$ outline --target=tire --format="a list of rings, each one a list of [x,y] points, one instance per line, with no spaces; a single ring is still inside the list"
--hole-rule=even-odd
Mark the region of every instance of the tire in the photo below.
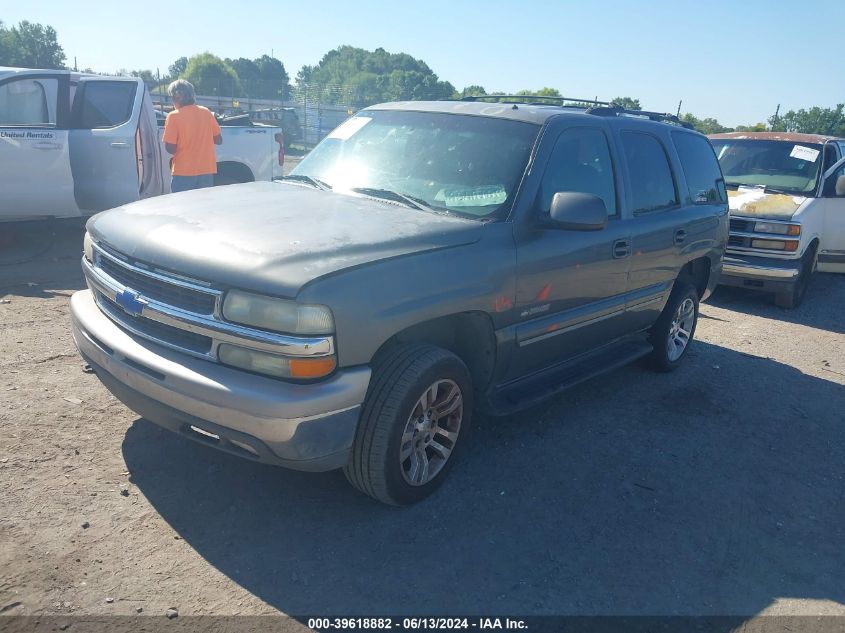
[[[649,331],[649,341],[653,346],[653,350],[649,356],[649,362],[655,370],[665,372],[673,371],[680,365],[693,339],[699,314],[699,297],[696,288],[687,282],[677,280],[669,299],[660,316]]]
[[[817,266],[816,249],[812,248],[802,259],[799,275],[795,283],[789,291],[781,292],[775,294],[774,301],[776,306],[786,309],[793,309],[798,307],[802,303],[812,276],[815,272]]]
[[[354,487],[377,500],[390,505],[408,505],[421,500],[435,491],[442,483],[467,441],[472,413],[472,388],[470,375],[464,363],[450,352],[428,344],[414,344],[397,347],[376,362],[352,450],[351,460],[344,468],[344,474]]]

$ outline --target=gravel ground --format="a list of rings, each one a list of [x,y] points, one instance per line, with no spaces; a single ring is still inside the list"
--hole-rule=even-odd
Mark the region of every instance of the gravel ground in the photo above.
[[[82,365],[70,337],[68,297],[84,285],[78,264],[82,233],[78,226],[62,225],[53,240],[32,241],[32,231],[0,227],[0,612],[9,615],[163,614],[171,607],[181,614],[424,614],[453,613],[570,614],[845,614],[845,479],[845,276],[817,275],[802,308],[784,312],[757,295],[722,289],[703,307],[695,345],[676,373],[661,376],[634,365],[586,383],[541,406],[507,419],[478,419],[473,446],[439,494],[412,509],[386,508],[353,491],[340,473],[303,474],[255,464],[197,445],[160,429],[120,405]]]

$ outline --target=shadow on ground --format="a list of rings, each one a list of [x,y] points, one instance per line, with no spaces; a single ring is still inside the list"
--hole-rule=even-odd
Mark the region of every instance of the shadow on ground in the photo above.
[[[845,297],[845,275],[830,273],[816,273],[812,279],[803,302],[798,308],[789,310],[773,305],[772,294],[732,287],[719,286],[707,303],[719,307],[739,312],[845,334],[845,318],[842,313],[842,300],[830,300],[834,296]]]
[[[122,449],[133,482],[170,525],[212,566],[275,608],[289,614],[422,614],[457,613],[670,615],[675,614],[753,615],[782,597],[845,602],[843,467],[845,460],[845,386],[808,376],[786,365],[698,342],[683,368],[664,376],[633,366],[584,384],[544,406],[509,419],[479,419],[472,448],[437,495],[414,507],[399,509],[380,505],[350,489],[341,473],[304,474],[258,465],[197,445],[139,418],[126,433]]]
[[[0,296],[7,294],[18,296],[49,298],[54,295],[44,285],[60,285],[64,290],[85,288],[85,283],[80,264],[83,247],[84,225],[83,220],[48,220],[28,222],[0,223]]]

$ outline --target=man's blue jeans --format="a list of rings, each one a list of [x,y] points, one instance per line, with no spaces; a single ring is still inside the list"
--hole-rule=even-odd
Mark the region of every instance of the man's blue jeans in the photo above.
[[[214,174],[202,174],[204,175],[186,176],[173,175],[171,182],[171,192],[175,193],[178,192],[214,186],[213,185]]]

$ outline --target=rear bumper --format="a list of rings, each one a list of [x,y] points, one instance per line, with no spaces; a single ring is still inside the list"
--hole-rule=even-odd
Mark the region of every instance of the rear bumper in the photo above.
[[[800,275],[801,259],[788,260],[760,257],[747,257],[725,256],[723,260],[722,274],[719,283],[723,285],[776,292],[788,290],[795,284]]]
[[[235,370],[216,363],[180,354],[135,337],[118,327],[99,310],[90,291],[76,292],[71,299],[72,333],[81,355],[90,363],[105,386],[126,405],[150,421],[198,441],[246,458],[299,470],[324,471],[341,467],[348,462],[361,408],[369,382],[370,368],[362,367],[340,371],[328,380],[311,384],[292,384]]]

